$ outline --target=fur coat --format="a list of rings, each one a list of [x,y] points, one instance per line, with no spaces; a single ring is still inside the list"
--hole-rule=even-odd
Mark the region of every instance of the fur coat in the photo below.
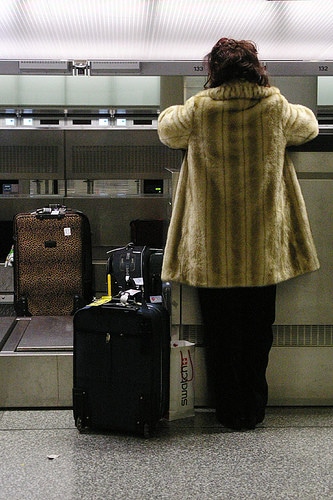
[[[178,182],[168,234],[162,272],[162,279],[200,287],[221,287],[264,286],[274,284],[317,269],[319,265],[303,198],[294,167],[286,151],[286,146],[299,145],[313,139],[318,133],[318,123],[311,110],[301,105],[290,104],[276,87],[264,87],[248,82],[235,82],[200,92],[186,101],[185,105],[175,105],[164,110],[159,116],[158,129],[160,140],[169,147],[186,150]]]

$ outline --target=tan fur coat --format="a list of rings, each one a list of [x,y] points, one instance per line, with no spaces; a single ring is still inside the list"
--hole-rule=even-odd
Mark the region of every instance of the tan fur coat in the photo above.
[[[186,150],[177,188],[168,235],[162,273],[163,280],[179,282],[194,286],[207,287],[262,286],[277,283],[307,272],[317,270],[319,265],[303,198],[293,165],[285,151],[286,146],[303,144],[318,135],[318,124],[313,112],[304,106],[289,104],[276,87],[264,87],[246,82],[238,82],[202,91],[182,105],[171,106],[160,114],[158,129],[160,140],[169,147]]]

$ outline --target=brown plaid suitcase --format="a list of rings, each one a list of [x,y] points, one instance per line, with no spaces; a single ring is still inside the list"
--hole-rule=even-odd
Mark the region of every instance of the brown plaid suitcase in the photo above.
[[[13,227],[14,235],[14,304],[16,312],[19,316],[41,315],[69,315],[92,300],[92,259],[90,226],[88,218],[81,212],[57,205],[50,205],[30,213],[20,213],[15,215]]]

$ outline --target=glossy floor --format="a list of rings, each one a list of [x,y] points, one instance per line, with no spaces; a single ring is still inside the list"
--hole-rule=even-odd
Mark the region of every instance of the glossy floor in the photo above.
[[[105,433],[80,434],[75,427],[71,410],[7,411],[0,412],[0,499],[12,500],[67,499],[93,500],[106,499],[146,500],[155,499],[199,499],[248,500],[285,499],[320,500],[333,498],[333,408],[295,408],[268,408],[265,422],[252,431],[230,431],[216,423],[214,412],[207,410],[198,410],[194,418],[172,422],[162,422],[156,437],[149,439],[134,436]]]

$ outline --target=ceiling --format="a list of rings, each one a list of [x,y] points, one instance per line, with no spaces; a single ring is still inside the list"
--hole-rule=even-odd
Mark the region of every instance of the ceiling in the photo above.
[[[91,60],[123,60],[144,61],[201,60],[219,38],[223,36],[239,39],[250,39],[256,42],[261,60],[333,60],[333,0],[295,0],[283,1],[261,0],[1,0],[0,19],[0,60],[40,59]]]

